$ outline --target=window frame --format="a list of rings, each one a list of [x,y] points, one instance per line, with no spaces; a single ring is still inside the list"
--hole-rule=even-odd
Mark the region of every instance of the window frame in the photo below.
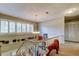
[[[12,21],[9,21],[9,33],[15,33],[16,31],[16,23]],[[15,28],[13,32],[10,31],[10,23],[14,23],[14,28]]]
[[[9,23],[7,20],[1,20],[0,20],[0,33],[9,33],[9,25],[8,27]],[[7,23],[7,25],[5,25],[5,23],[6,21]],[[2,26],[3,28],[4,26],[3,30],[4,29],[2,32]],[[1,24],[2,21],[4,22],[4,23]],[[4,24],[3,26],[1,25]],[[6,28],[7,26],[7,30]]]
[[[18,22],[16,24],[16,33],[21,33],[22,31],[22,24]],[[21,26],[19,32],[18,30],[17,26],[18,28],[17,24],[19,24]]]

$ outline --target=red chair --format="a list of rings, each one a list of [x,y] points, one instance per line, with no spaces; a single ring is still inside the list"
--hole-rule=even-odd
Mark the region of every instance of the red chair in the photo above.
[[[56,50],[56,54],[58,54],[59,48],[59,40],[57,39],[55,39],[54,42],[53,42],[47,47],[48,51],[46,55],[46,56],[50,56],[49,55],[54,48]]]

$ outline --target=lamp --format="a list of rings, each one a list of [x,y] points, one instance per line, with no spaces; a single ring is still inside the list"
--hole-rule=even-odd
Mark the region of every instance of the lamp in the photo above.
[[[26,39],[21,39],[21,41],[24,41]]]
[[[5,44],[8,44],[9,42],[10,41],[5,41]]]
[[[1,41],[4,45],[5,41],[4,40]]]
[[[16,39],[14,39],[13,42],[16,42]]]
[[[17,41],[19,42],[21,40],[18,39]]]

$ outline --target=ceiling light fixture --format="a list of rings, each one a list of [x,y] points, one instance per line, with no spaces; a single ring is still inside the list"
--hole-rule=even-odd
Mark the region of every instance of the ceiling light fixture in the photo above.
[[[66,9],[65,14],[69,14],[73,13],[78,9],[74,8],[72,8],[67,10]]]
[[[48,12],[44,12],[47,14],[48,14]]]
[[[35,16],[38,16],[36,13]]]

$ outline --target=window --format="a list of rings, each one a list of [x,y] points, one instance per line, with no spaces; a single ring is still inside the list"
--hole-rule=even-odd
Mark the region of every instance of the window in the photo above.
[[[1,21],[1,33],[8,33],[8,21]]]
[[[27,24],[27,32],[33,32],[34,31],[34,27],[33,24]]]
[[[2,33],[6,33],[10,32],[8,33],[19,32],[33,32],[34,30],[34,25],[32,24],[28,24],[30,23],[26,24],[22,24],[18,22],[19,23],[16,23],[12,21],[11,22],[4,20],[0,20],[0,32]]]
[[[34,31],[34,27],[32,23],[30,26],[30,29],[32,33]]]
[[[26,24],[22,24],[22,32],[26,32]]]
[[[30,32],[30,24],[27,24],[27,32]]]
[[[21,23],[17,23],[16,26],[17,24],[17,32],[21,32]]]
[[[9,22],[9,32],[15,32],[15,22]]]

